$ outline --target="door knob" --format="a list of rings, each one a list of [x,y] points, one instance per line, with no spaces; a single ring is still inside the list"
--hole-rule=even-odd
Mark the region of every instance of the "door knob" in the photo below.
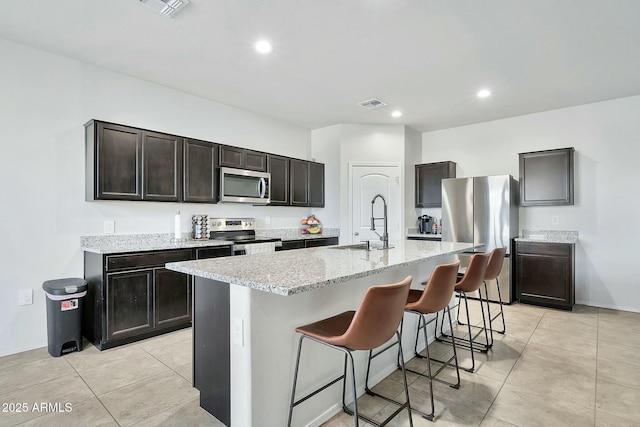
[[[354,236],[359,236],[359,232],[354,232]]]

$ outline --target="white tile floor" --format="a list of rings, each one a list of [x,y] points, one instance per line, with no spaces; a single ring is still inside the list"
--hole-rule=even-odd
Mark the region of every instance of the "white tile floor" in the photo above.
[[[476,355],[477,370],[473,373],[461,372],[463,383],[458,391],[439,383],[435,383],[436,420],[432,423],[417,416],[413,417],[415,427],[436,425],[501,426],[640,426],[640,314],[579,306],[571,312],[515,304],[506,307],[507,335],[496,335],[496,343],[489,353]],[[27,403],[27,411],[0,411],[0,426],[222,426],[217,420],[199,407],[197,391],[191,387],[191,330],[187,329],[122,347],[101,352],[88,344],[83,351],[57,358],[50,357],[45,348],[0,358],[0,404]],[[426,409],[429,401],[427,380],[416,375],[409,375],[412,406]],[[383,401],[363,395],[359,400],[361,409],[380,420],[393,407]],[[379,392],[394,395],[399,393],[398,375],[393,374],[374,388]],[[353,418],[341,412],[324,425],[337,427],[354,425]],[[450,347],[434,342],[431,355],[446,355]],[[407,415],[403,414],[392,421],[391,426],[408,426]],[[34,411],[33,404],[49,403],[55,406],[47,411]],[[416,370],[427,369],[422,360],[414,359],[408,363]],[[469,351],[461,351],[460,361],[465,367],[470,364]],[[64,403],[71,404],[71,411],[64,413]],[[451,376],[453,371],[446,370],[440,375]],[[480,322],[474,315],[472,323]]]

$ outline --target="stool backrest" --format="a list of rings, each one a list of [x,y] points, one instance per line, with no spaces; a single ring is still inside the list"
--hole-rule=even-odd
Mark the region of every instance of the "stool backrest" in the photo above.
[[[343,346],[353,350],[367,350],[375,348],[387,342],[396,332],[404,313],[404,307],[406,303],[412,279],[411,275],[401,282],[394,284],[373,286],[368,289],[355,313],[352,321],[349,327],[343,335],[333,340],[333,344]]]
[[[456,284],[455,289],[467,293],[473,292],[479,289],[485,278],[488,261],[489,257],[489,253],[480,253],[474,255],[471,259],[464,275],[460,281]]]
[[[456,284],[457,274],[460,262],[456,260],[454,263],[439,265],[434,269],[420,297],[417,301],[406,304],[405,309],[410,310],[417,311],[425,314],[436,313],[446,307],[450,302]]]
[[[499,275],[502,269],[503,264],[506,253],[506,247],[500,247],[492,250],[489,257],[487,268],[485,275],[485,280],[492,280],[496,279]]]

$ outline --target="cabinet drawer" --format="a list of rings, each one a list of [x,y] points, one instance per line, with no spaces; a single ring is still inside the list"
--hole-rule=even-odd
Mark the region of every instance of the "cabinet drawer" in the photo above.
[[[211,258],[224,257],[233,255],[231,246],[218,246],[220,247],[215,247],[200,249],[196,249],[196,259],[204,259]]]
[[[194,259],[193,252],[191,249],[186,249],[182,250],[174,250],[146,253],[135,253],[123,255],[114,255],[106,257],[106,270],[109,271],[134,268],[151,267],[164,266],[165,263],[174,262],[185,261]]]
[[[516,249],[518,254],[533,254],[538,255],[561,256],[570,256],[572,252],[572,244],[539,242],[516,242]]]
[[[289,241],[283,241],[282,243],[282,247],[280,248],[276,248],[276,250],[288,250],[305,248],[305,244],[304,240],[291,240]]]

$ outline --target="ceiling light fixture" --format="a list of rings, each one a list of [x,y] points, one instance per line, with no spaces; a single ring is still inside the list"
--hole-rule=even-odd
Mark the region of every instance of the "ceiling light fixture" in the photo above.
[[[402,116],[402,112],[397,110],[391,113],[391,116],[397,118],[397,117],[401,117]]]
[[[189,3],[189,0],[138,0],[142,3],[148,7],[168,17],[172,17],[179,11],[187,4]]]
[[[257,51],[264,54],[269,53],[273,50],[273,46],[268,41],[264,40],[259,40],[261,41],[256,42],[254,46],[256,50]]]
[[[491,96],[491,91],[487,89],[482,89],[477,92],[477,97],[480,98],[486,98],[490,96]]]

